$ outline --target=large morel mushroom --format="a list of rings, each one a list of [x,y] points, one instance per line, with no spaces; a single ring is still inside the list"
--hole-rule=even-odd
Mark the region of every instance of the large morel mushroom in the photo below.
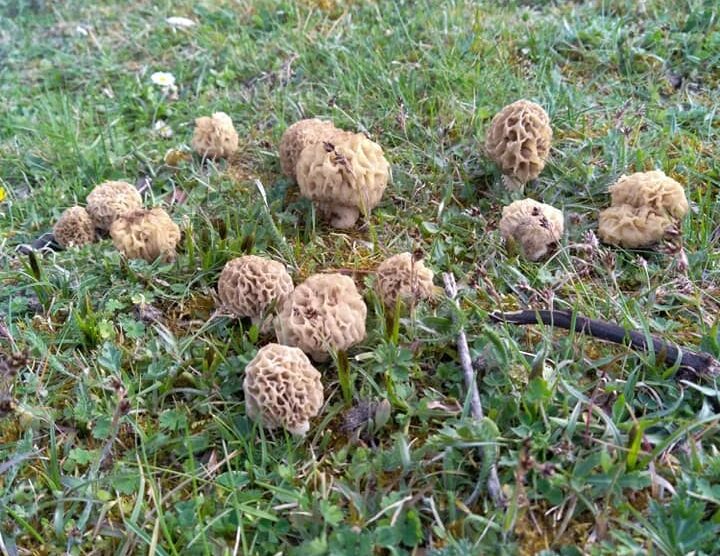
[[[385,158],[381,147],[361,134],[345,134],[336,136],[336,141],[324,141],[307,146],[301,153],[296,167],[297,179],[302,195],[312,200],[321,215],[328,219],[334,228],[351,228],[362,213],[366,218],[371,211],[380,201],[389,179],[389,164]]]
[[[337,273],[313,275],[294,289],[287,299],[275,320],[275,332],[280,343],[298,347],[318,362],[326,361],[331,351],[344,351],[365,338],[365,324],[367,308],[352,279]]]
[[[425,266],[422,260],[415,260],[410,252],[405,252],[390,257],[381,263],[377,269],[376,276],[375,288],[384,305],[389,308],[394,307],[398,300],[406,304],[416,301],[434,298],[436,288],[433,283],[434,273]]]
[[[332,122],[321,120],[316,118],[299,120],[288,127],[282,135],[279,147],[279,154],[282,172],[287,176],[293,179],[296,179],[296,166],[301,153],[307,146],[324,141],[331,141],[332,136],[341,131],[336,128]]]
[[[195,123],[195,128],[191,144],[193,150],[201,156],[209,158],[228,158],[238,150],[239,138],[230,116],[223,112],[216,112],[210,117],[207,116],[196,118]]]
[[[503,208],[500,229],[501,234],[507,242],[519,245],[524,256],[531,261],[538,261],[544,258],[555,250],[563,234],[564,229],[563,212],[551,206],[531,199],[518,200]]]
[[[95,187],[87,197],[87,211],[96,227],[107,232],[116,219],[138,209],[142,208],[142,197],[136,188],[129,183],[122,181],[106,181]]]
[[[552,131],[548,115],[542,107],[532,101],[520,100],[505,107],[494,117],[486,134],[485,149],[491,158],[510,179],[505,181],[506,185],[520,188],[526,183],[538,177],[544,167],[549,154],[552,138]]]
[[[271,429],[283,427],[294,435],[304,436],[310,428],[310,419],[318,414],[324,401],[324,394],[320,373],[312,365],[305,353],[298,348],[272,343],[261,348],[253,359],[246,366],[243,384],[247,415],[252,419],[260,421],[265,427]]]

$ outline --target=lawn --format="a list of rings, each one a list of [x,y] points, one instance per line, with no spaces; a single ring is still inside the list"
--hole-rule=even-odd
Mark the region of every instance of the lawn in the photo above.
[[[553,327],[494,324],[487,318],[494,310],[556,309],[604,320],[720,357],[720,114],[720,9],[714,0],[517,1],[185,0],[170,1],[0,0],[0,554],[476,555],[483,554],[720,554],[720,392],[716,379],[669,366],[659,353],[642,353]],[[315,272],[340,271],[353,278],[368,305],[367,338],[348,352],[349,380],[342,357],[320,365],[326,401],[305,439],[260,427],[246,416],[242,384],[245,366],[268,340],[247,322],[216,314],[218,277],[226,261],[250,252],[285,263],[296,285]],[[382,146],[392,168],[392,183],[367,222],[345,231],[330,228],[280,169],[278,146],[283,130],[301,118],[316,116],[367,135]],[[146,204],[165,207],[184,234],[176,262],[125,260],[107,239],[79,249],[25,253],[16,249],[48,232],[65,208],[82,203],[95,184],[111,179],[152,181]],[[609,205],[608,187],[624,173],[660,169],[683,185],[691,207],[680,236],[653,248],[629,250],[593,243],[599,211]],[[521,193],[506,190],[499,170],[483,151],[484,137],[494,113],[522,97],[540,103],[550,116],[554,139],[548,165]],[[457,305],[444,294],[398,315],[385,310],[373,290],[373,271],[383,259],[405,250],[423,257],[440,288],[447,272],[458,281]],[[566,232],[559,250],[544,262],[530,262],[504,244],[498,228],[501,208],[524,195],[564,210]],[[219,111],[230,114],[240,137],[240,151],[228,161],[205,161],[188,153],[195,118]],[[473,419],[456,344],[461,327],[466,332],[486,419]],[[150,79],[155,71],[173,74],[178,92],[170,95]],[[491,497],[485,483],[496,469],[503,500]],[[196,25],[174,28],[167,17],[186,17]],[[373,426],[355,427],[367,413]]]

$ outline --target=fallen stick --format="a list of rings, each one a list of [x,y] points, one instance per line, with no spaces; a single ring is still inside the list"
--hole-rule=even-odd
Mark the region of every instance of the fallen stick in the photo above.
[[[484,419],[484,415],[477,385],[476,375],[473,367],[466,336],[464,329],[461,326],[458,332],[457,347],[464,378],[466,389],[470,396],[470,408],[473,419],[478,420]],[[497,508],[503,508],[506,503],[499,480],[496,463],[492,461],[487,480],[487,489]],[[460,309],[457,299],[457,286],[453,273],[443,273],[443,280],[446,294],[456,307]],[[471,498],[475,497],[480,491],[476,488]]]
[[[530,325],[543,324],[577,332],[599,339],[626,346],[642,352],[654,352],[659,362],[671,367],[678,363],[681,368],[691,369],[700,376],[716,375],[720,373],[720,362],[710,354],[683,348],[655,336],[648,336],[638,331],[630,330],[610,322],[588,318],[565,311],[549,310],[525,310],[511,313],[495,312],[489,315],[490,320],[500,323],[507,323],[519,325]]]

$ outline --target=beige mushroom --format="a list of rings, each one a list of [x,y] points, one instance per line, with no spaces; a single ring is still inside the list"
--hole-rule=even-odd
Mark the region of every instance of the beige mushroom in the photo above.
[[[193,150],[201,156],[209,158],[226,158],[235,153],[238,149],[239,138],[230,116],[223,112],[216,112],[210,117],[200,117],[195,119],[195,128],[191,144]]]
[[[180,239],[180,229],[172,220],[165,210],[157,207],[149,210],[141,209],[120,217],[113,223],[110,232],[115,247],[130,259],[143,259],[151,263],[160,256],[166,261],[174,260],[176,253],[176,246]]]
[[[304,119],[296,122],[287,128],[283,134],[280,142],[279,151],[280,161],[283,174],[294,179],[296,178],[296,165],[302,151],[306,147],[312,144],[323,141],[328,141],[333,135],[339,131],[332,122],[320,120],[316,118]]]
[[[531,261],[538,261],[550,254],[558,245],[564,231],[563,213],[558,209],[546,204],[538,202],[532,199],[522,199],[514,202],[503,208],[500,224],[500,231],[503,238],[510,243],[518,243],[524,256]]]
[[[538,177],[544,167],[549,154],[552,136],[549,117],[542,107],[532,101],[520,100],[505,107],[494,117],[486,134],[485,148],[487,153],[509,179],[503,180],[508,187],[519,189],[526,183]]]
[[[262,347],[246,367],[243,385],[247,415],[252,419],[260,421],[265,427],[271,429],[283,427],[294,435],[304,436],[310,428],[310,419],[318,414],[323,404],[324,396],[320,373],[314,368],[306,355],[298,348],[271,343]]]
[[[221,301],[228,310],[240,317],[250,317],[253,323],[258,325],[264,333],[272,327],[272,321],[266,318],[270,310],[281,306],[284,301],[293,289],[293,282],[284,265],[276,261],[253,255],[247,255],[228,261],[224,267],[218,282],[218,293]]]
[[[95,241],[95,226],[93,222],[85,208],[78,206],[74,206],[65,210],[54,226],[53,233],[55,240],[64,248],[89,244]]]
[[[666,214],[676,219],[683,219],[689,208],[683,187],[675,180],[667,176],[661,171],[651,171],[647,172],[639,172],[628,175],[623,175],[616,183],[608,188],[611,195],[611,205],[616,206],[624,204],[637,208],[642,207],[647,207],[659,215]]]
[[[651,208],[647,206],[639,207],[633,207],[627,204],[615,205],[600,212],[599,219],[599,237],[603,242],[627,248],[637,248],[650,246],[662,240],[668,230],[673,227],[673,219],[664,214],[658,214]]]
[[[344,351],[365,338],[365,324],[367,308],[352,279],[337,273],[313,275],[294,289],[287,299],[275,320],[275,332],[280,343],[298,347],[318,362],[328,360],[330,351]]]
[[[353,226],[361,213],[367,217],[371,211],[380,201],[389,179],[389,164],[385,158],[381,147],[361,134],[340,134],[335,142],[327,141],[317,143],[307,146],[301,153],[296,167],[297,179],[302,195],[312,200],[322,216],[329,219],[332,226],[338,228],[349,228]]]
[[[376,275],[375,288],[384,305],[389,308],[394,308],[399,298],[404,303],[409,303],[415,301],[433,299],[437,290],[433,283],[434,273],[425,266],[422,260],[414,260],[411,253],[405,252],[391,257],[382,262],[377,269]]]
[[[129,183],[122,181],[106,181],[95,187],[87,197],[87,211],[97,228],[108,231],[113,223],[117,218],[142,207],[142,198],[138,190]]]

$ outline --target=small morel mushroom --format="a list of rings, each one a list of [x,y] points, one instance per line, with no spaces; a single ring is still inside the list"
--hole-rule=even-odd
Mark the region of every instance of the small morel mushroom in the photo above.
[[[539,261],[555,250],[563,234],[564,227],[563,214],[560,210],[546,204],[538,202],[532,199],[522,199],[514,202],[503,208],[500,224],[500,231],[504,239],[512,244],[515,242],[519,245],[524,256],[531,261]]]
[[[337,273],[313,275],[294,289],[287,299],[275,320],[275,332],[280,343],[298,347],[318,362],[328,360],[330,350],[343,351],[366,338],[365,324],[367,308],[352,279]]]
[[[611,206],[617,206],[625,204],[636,208],[647,207],[658,214],[666,214],[676,219],[682,219],[688,211],[689,207],[685,194],[683,186],[660,171],[636,172],[628,176],[624,175],[608,189],[611,195]]]
[[[284,265],[276,261],[252,255],[247,255],[228,261],[223,269],[218,282],[218,293],[221,301],[231,312],[240,317],[250,317],[254,324],[258,324],[263,332],[267,332],[272,325],[272,320],[264,320],[270,310],[276,306],[279,308],[293,289],[293,282]]]
[[[301,153],[296,167],[297,179],[302,195],[313,201],[321,215],[329,219],[332,226],[338,228],[349,228],[353,226],[361,213],[367,217],[371,211],[380,201],[389,179],[389,164],[385,158],[381,147],[361,134],[338,134],[336,142],[324,141],[307,146]]]
[[[305,353],[297,348],[271,343],[262,347],[246,367],[243,385],[247,415],[252,419],[258,420],[268,429],[282,427],[295,435],[304,436],[310,428],[310,419],[318,414],[324,401],[324,395],[320,372],[314,368]]]
[[[53,230],[54,238],[64,249],[73,246],[82,246],[94,242],[95,238],[95,226],[93,222],[85,208],[78,206],[74,206],[65,210],[54,226]]]
[[[611,207],[600,212],[599,220],[599,238],[606,243],[629,248],[647,247],[659,242],[673,229],[677,227],[681,219],[687,214],[689,207],[683,187],[675,180],[667,176],[661,171],[636,172],[628,176],[623,176],[608,189],[611,195]]]
[[[172,220],[165,210],[158,208],[148,210],[140,209],[119,218],[112,225],[110,232],[115,247],[129,259],[143,259],[150,263],[160,257],[165,261],[173,261],[176,254],[176,246],[180,239],[180,229]]]
[[[135,187],[129,183],[122,181],[107,181],[95,187],[87,197],[87,211],[96,227],[104,231],[108,231],[115,220],[121,216],[142,208],[142,197]]]
[[[377,269],[375,288],[384,305],[389,308],[395,307],[398,298],[405,304],[413,301],[426,300],[433,298],[436,292],[436,288],[433,283],[434,273],[425,266],[422,260],[414,260],[411,253],[405,252],[391,257],[382,262]]]
[[[519,189],[526,183],[538,177],[544,167],[549,154],[552,136],[549,117],[542,107],[531,101],[519,100],[503,108],[493,119],[487,132],[485,144],[486,151],[493,161],[499,165],[502,172],[508,179],[503,181],[508,187]]]
[[[280,161],[283,174],[293,179],[296,179],[296,168],[297,162],[303,149],[308,146],[318,142],[330,140],[333,135],[339,131],[331,122],[322,120],[315,118],[310,119],[304,119],[296,122],[287,128],[283,134],[280,142],[279,151]]]
[[[662,240],[668,230],[673,227],[673,220],[665,215],[656,213],[650,207],[640,207],[636,208],[626,204],[612,206],[600,212],[599,221],[599,236],[603,242],[632,249],[644,247],[655,244]]]
[[[193,150],[201,156],[209,158],[227,158],[236,152],[238,148],[239,139],[230,117],[225,112],[216,112],[210,117],[200,117],[195,119],[195,128],[191,144]]]

